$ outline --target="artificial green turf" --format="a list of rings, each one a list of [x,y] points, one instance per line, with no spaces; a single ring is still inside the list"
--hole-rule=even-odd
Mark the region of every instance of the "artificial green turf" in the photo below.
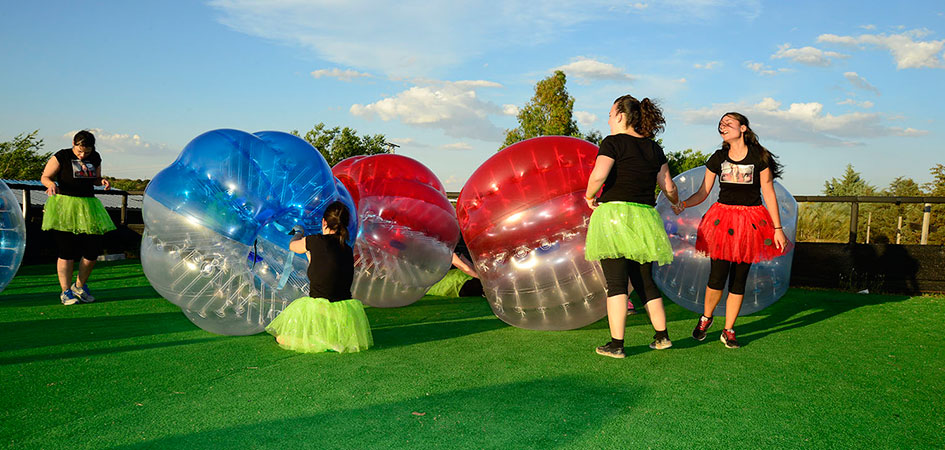
[[[54,266],[26,266],[0,296],[0,445],[16,448],[656,448],[942,448],[945,444],[945,341],[942,337],[945,301],[942,296],[861,295],[841,292],[793,289],[775,305],[737,322],[740,350],[725,349],[718,340],[718,320],[704,343],[688,337],[697,315],[668,303],[669,330],[675,346],[667,351],[650,351],[652,330],[644,314],[628,317],[626,360],[603,358],[593,351],[609,339],[604,320],[579,330],[563,332],[530,331],[507,326],[493,315],[483,298],[450,299],[427,297],[413,305],[395,309],[368,308],[377,347],[357,354],[298,354],[280,349],[268,334],[227,338],[201,331],[151,289],[136,261],[100,263],[90,281],[100,302],[65,307],[59,303]]]

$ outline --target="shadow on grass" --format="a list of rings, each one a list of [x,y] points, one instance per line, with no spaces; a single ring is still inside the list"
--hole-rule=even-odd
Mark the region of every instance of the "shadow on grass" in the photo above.
[[[57,360],[73,358],[82,358],[92,356],[123,352],[144,350],[187,345],[202,343],[226,338],[218,335],[218,337],[213,337],[190,339],[155,343],[119,346],[111,346],[104,348],[98,348],[57,353],[47,353],[32,355],[0,358],[0,366],[6,365],[28,363],[42,361]]]
[[[635,405],[645,393],[639,386],[609,386],[604,380],[569,377],[558,377],[459,390],[441,394],[310,415],[230,427],[163,438],[117,447],[126,449],[155,448],[289,448],[297,447],[328,448],[549,448],[573,445],[577,439],[594,434],[617,415]]]
[[[100,303],[131,300],[136,300],[154,298],[161,298],[159,294],[149,285],[106,289],[96,289],[90,284],[93,289],[93,294],[95,297],[95,303]],[[35,292],[27,294],[11,295],[0,300],[0,308],[9,307],[44,306],[60,304],[59,291],[59,287],[53,287],[45,292]],[[70,307],[82,307],[81,303]]]
[[[3,344],[4,352],[79,343],[87,343],[165,334],[194,331],[195,327],[179,312],[166,312],[131,315],[89,317],[31,320],[5,323],[0,329],[0,340]]]
[[[509,326],[495,316],[483,297],[447,298],[443,297],[425,297],[414,304],[399,308],[370,308],[366,310],[372,327],[372,331],[377,348],[389,348],[459,337],[504,328]]]
[[[744,346],[754,340],[761,339],[769,335],[814,324],[862,307],[904,301],[912,297],[905,295],[863,295],[837,291],[792,290],[789,298],[777,302],[763,310],[748,317],[760,317],[762,318],[740,325],[736,324],[740,344]],[[743,343],[742,336],[747,338]]]

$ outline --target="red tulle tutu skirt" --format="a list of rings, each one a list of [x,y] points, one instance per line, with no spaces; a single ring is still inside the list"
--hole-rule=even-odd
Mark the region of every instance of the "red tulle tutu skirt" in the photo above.
[[[789,241],[784,249],[778,249],[775,245],[773,237],[775,232],[769,212],[764,206],[745,206],[714,203],[703,217],[698,228],[696,250],[712,258],[739,263],[754,263],[770,260],[782,255],[790,249],[792,245]]]

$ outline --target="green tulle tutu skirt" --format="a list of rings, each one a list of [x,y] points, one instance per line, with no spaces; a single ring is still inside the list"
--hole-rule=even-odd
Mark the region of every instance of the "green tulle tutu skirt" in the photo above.
[[[671,263],[673,259],[673,251],[660,216],[654,207],[631,202],[608,202],[602,204],[592,212],[587,232],[585,254],[587,260],[615,259],[626,258],[642,263],[655,262],[661,265]]]
[[[266,327],[266,331],[276,337],[279,344],[284,349],[307,353],[313,353],[329,351],[342,352],[355,352],[367,349],[373,345],[373,338],[368,320],[362,303],[355,299],[332,302],[322,298],[303,297],[295,300]]]
[[[94,197],[77,197],[58,194],[48,198],[45,205],[42,226],[42,230],[56,230],[68,232],[101,235],[116,228],[110,217],[103,206],[100,200]]]
[[[431,295],[455,298],[459,296],[460,291],[465,283],[473,278],[473,277],[458,269],[452,269],[447,272],[446,276],[434,285],[427,291],[427,295]]]

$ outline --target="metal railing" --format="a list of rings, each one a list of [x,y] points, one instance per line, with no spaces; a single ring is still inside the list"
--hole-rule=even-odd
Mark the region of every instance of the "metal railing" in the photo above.
[[[927,245],[928,239],[932,204],[945,204],[945,197],[899,197],[877,196],[811,196],[795,195],[795,200],[799,203],[805,202],[812,203],[851,203],[849,236],[848,243],[856,243],[860,203],[881,203],[898,205],[905,204],[924,204],[922,229],[920,241],[920,245]]]
[[[24,218],[28,223],[32,218],[32,210],[33,205],[30,193],[35,191],[46,192],[46,187],[40,184],[22,183],[11,182],[6,185],[12,190],[21,190],[22,194],[21,201]],[[107,190],[102,190],[96,189],[95,196],[121,196],[120,215],[120,225],[128,225],[128,196],[143,195],[143,191],[125,191],[113,189]]]

